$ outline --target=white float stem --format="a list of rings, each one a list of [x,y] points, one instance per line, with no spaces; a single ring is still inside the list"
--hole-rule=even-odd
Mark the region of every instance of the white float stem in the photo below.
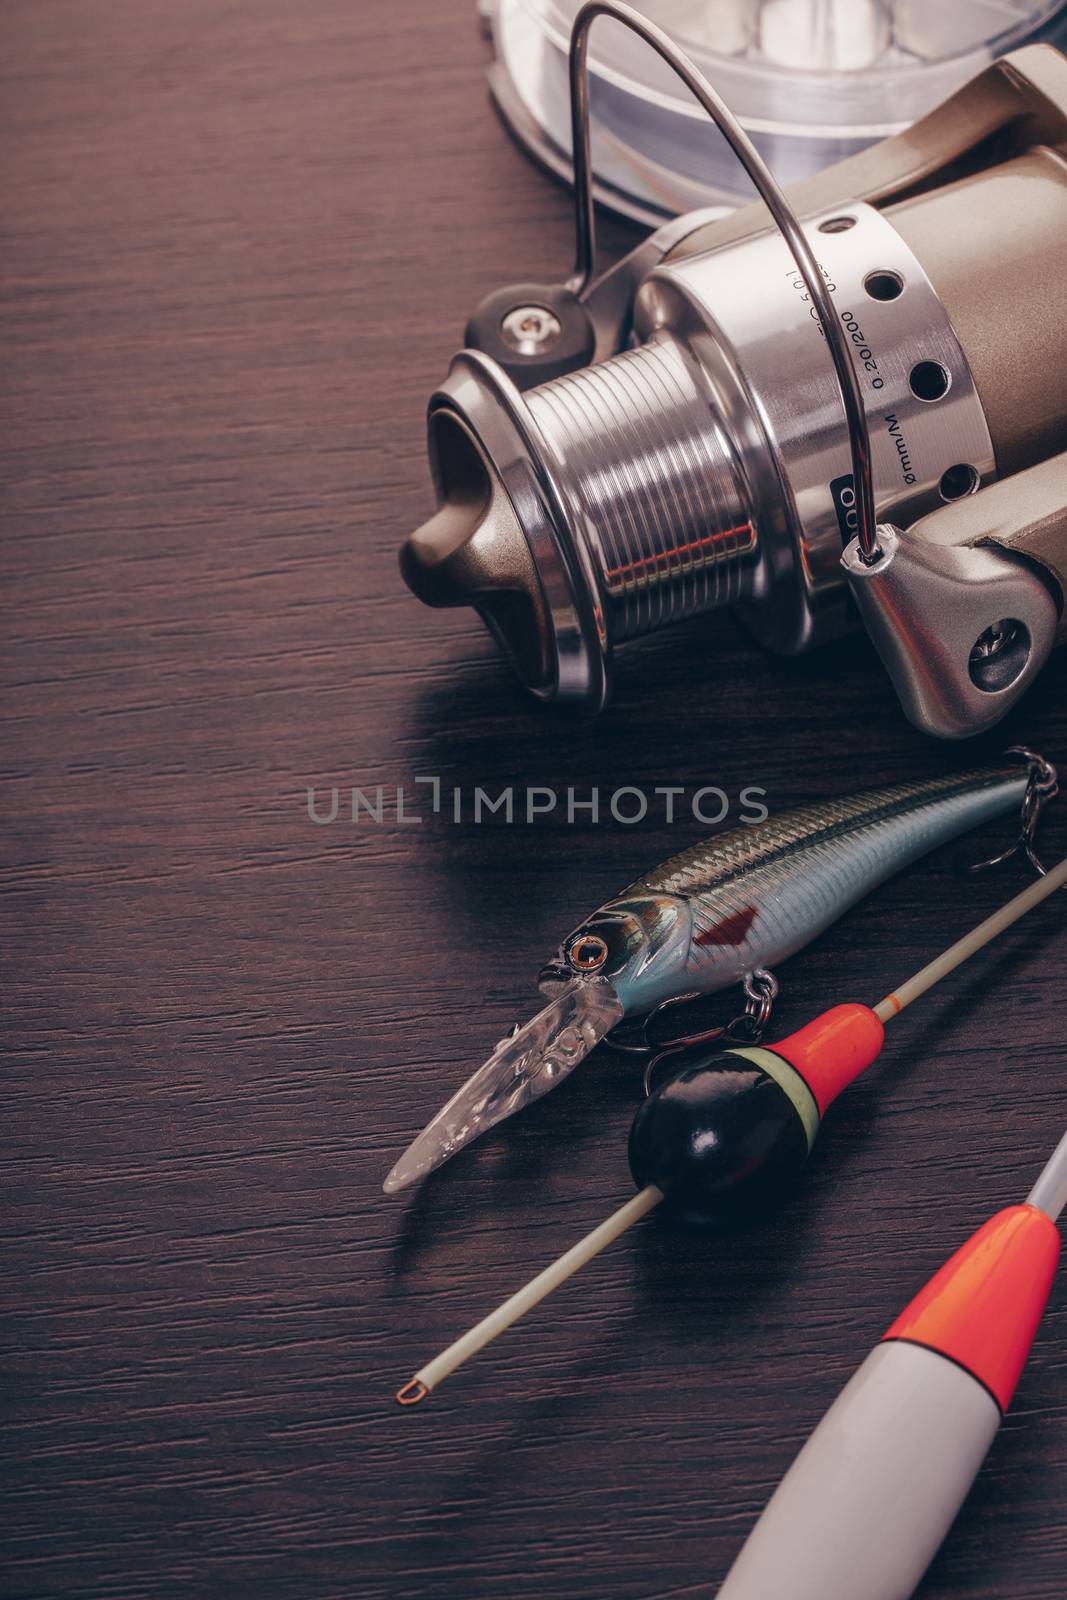
[[[1067,883],[1067,857],[1059,863],[918,972],[873,1008],[883,1025],[1056,890]]]

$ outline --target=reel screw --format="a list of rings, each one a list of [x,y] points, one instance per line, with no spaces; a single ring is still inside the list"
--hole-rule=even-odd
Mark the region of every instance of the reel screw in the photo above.
[[[563,331],[561,322],[554,313],[545,307],[531,304],[516,306],[501,319],[500,330],[503,340],[510,348],[523,355],[530,356],[540,355],[551,349],[559,340]]]

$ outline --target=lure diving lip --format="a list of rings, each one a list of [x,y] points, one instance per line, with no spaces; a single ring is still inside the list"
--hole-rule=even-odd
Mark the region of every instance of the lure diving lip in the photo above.
[[[383,1187],[388,1194],[396,1192],[434,1169],[470,1140],[549,1091],[580,1062],[625,1014],[612,985],[604,978],[572,978],[539,1013],[499,1043],[487,1061],[430,1122],[389,1173]]]
[[[763,972],[798,952],[879,884],[932,850],[1032,798],[1037,808],[1055,791],[1055,771],[1041,758],[1019,748],[1025,767],[1004,765],[880,788],[799,808],[696,844],[640,878],[575,929],[539,977],[549,1005],[501,1043],[409,1147],[385,1179],[385,1192],[394,1193],[428,1174],[483,1132],[559,1084],[624,1017],[646,1015],[665,1003],[688,996],[712,994]]]

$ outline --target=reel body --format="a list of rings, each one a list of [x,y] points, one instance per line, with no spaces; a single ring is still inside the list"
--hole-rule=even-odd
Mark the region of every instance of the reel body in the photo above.
[[[715,220],[696,212],[667,223],[603,276],[592,276],[592,210],[588,172],[578,169],[579,269],[567,285],[495,295],[468,327],[468,344],[430,405],[430,452],[441,508],[405,545],[401,569],[415,593],[432,605],[473,604],[536,696],[600,708],[609,696],[614,647],[683,617],[736,605],[764,644],[790,655],[844,634],[863,617],[912,721],[933,734],[958,738],[992,726],[1031,682],[1061,634],[1067,555],[1067,207],[1067,60],[1050,46],[1030,46],[993,65],[916,126],[778,195],[823,279],[814,286],[794,239],[774,226],[763,203]],[[863,412],[851,418],[832,356],[844,335]],[[588,150],[587,102],[582,106],[581,14],[576,25],[575,121]],[[878,517],[877,542],[863,529],[864,482]],[[599,14],[619,15],[620,7],[586,6],[584,28]],[[841,325],[827,330],[826,305]]]

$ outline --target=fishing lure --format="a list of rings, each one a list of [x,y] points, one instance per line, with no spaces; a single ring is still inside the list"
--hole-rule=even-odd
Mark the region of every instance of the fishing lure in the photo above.
[[[802,949],[878,885],[934,849],[1021,805],[1023,834],[1010,852],[1022,847],[1033,861],[1032,838],[1042,805],[1058,791],[1055,769],[1032,752],[1017,746],[1007,753],[1023,762],[890,786],[806,806],[694,845],[631,884],[570,933],[538,978],[549,1004],[498,1044],[489,1058],[416,1138],[385,1179],[385,1192],[395,1193],[433,1170],[485,1131],[555,1087],[626,1018],[643,1017],[646,1040],[650,1022],[675,1003],[744,984],[747,1011],[727,1028],[715,1031],[726,1041],[756,1042],[769,1019],[777,988],[772,969]]]

